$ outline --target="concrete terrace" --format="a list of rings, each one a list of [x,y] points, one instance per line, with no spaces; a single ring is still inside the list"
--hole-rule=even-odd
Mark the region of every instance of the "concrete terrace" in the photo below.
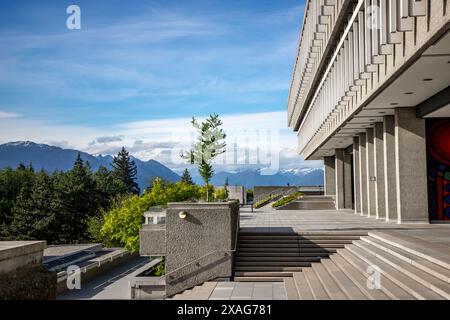
[[[357,234],[364,238],[368,238],[368,243],[361,242],[363,247],[368,245],[375,244],[379,241],[389,249],[413,259],[419,259],[414,262],[425,265],[434,259],[438,262],[440,266],[431,266],[444,274],[450,276],[450,272],[441,268],[450,268],[450,224],[399,224],[356,214],[350,210],[275,210],[269,205],[260,209],[251,210],[248,205],[240,209],[240,231],[247,234],[256,233],[264,234],[271,233],[296,233],[305,235],[324,234]],[[172,299],[183,300],[273,300],[300,299],[302,290],[298,290],[297,276],[303,275],[296,272],[294,277],[282,277],[278,281],[258,280],[243,282],[223,282],[209,281],[176,295]],[[137,258],[98,278],[84,283],[82,291],[66,292],[58,297],[60,299],[130,299],[128,283],[130,277],[143,262],[142,258]],[[343,260],[339,253],[329,259],[323,259],[325,268]],[[402,292],[404,298],[417,298],[399,289],[387,279],[383,279],[387,284]],[[411,266],[399,264],[400,267],[410,271]],[[317,272],[324,271],[323,267],[315,265]],[[343,255],[349,255],[356,259],[352,254],[344,250]],[[353,252],[358,253],[358,247],[354,247]],[[424,297],[434,298],[434,293]],[[419,287],[417,296],[423,293]],[[387,298],[383,293],[379,293],[382,298]],[[305,276],[312,271],[306,269]],[[350,244],[350,249],[355,246]],[[396,271],[392,269],[394,276]],[[403,251],[407,248],[408,252]]]
[[[269,205],[262,208],[252,210],[249,206],[242,207],[240,212],[241,230],[249,232],[263,232],[290,231],[297,232],[335,230],[333,231],[346,230],[406,229],[446,229],[450,230],[450,225],[406,223],[398,224],[392,221],[387,222],[383,220],[356,214],[351,210],[275,210]]]

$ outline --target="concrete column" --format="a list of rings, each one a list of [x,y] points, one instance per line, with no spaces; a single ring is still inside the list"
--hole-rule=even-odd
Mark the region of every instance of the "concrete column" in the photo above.
[[[361,213],[361,209],[360,180],[360,172],[359,163],[360,159],[359,150],[359,137],[354,137],[353,140],[353,159],[354,181],[354,195],[355,209],[355,213]]]
[[[335,168],[336,196],[335,201],[336,205],[336,209],[344,209],[345,207],[345,190],[344,167],[344,150],[342,149],[335,149]]]
[[[367,187],[367,200],[368,208],[367,217],[375,217],[376,213],[375,196],[375,181],[371,181],[375,177],[374,160],[374,129],[369,127],[366,131],[366,138],[367,136],[366,144],[366,167],[367,167],[366,171],[367,181],[366,179]]]
[[[396,184],[396,176],[395,161],[396,157],[395,150],[395,116],[384,116],[383,129],[384,155],[384,162],[385,166],[384,171],[385,179],[384,177],[385,187],[385,199],[386,221],[397,221],[397,200],[396,195],[397,191]]]
[[[428,222],[428,206],[427,183],[426,148],[425,119],[417,118],[415,108],[395,108],[395,137],[396,169],[397,201],[398,223],[409,222]]]
[[[359,173],[360,179],[360,195],[361,211],[361,215],[364,216],[368,214],[367,190],[367,164],[366,160],[367,156],[366,149],[366,133],[359,133],[359,163],[360,175]]]
[[[336,194],[335,171],[335,160],[333,156],[329,157],[324,157],[324,170],[325,168],[324,177],[324,185],[325,195],[328,196],[333,196]]]
[[[384,160],[384,153],[383,130],[383,122],[378,122],[380,123],[375,123],[374,134],[374,162],[376,182],[375,183],[376,217],[378,219],[386,219],[385,200],[385,193],[384,170],[385,165]]]
[[[346,209],[352,209],[353,204],[352,199],[352,179],[351,154],[345,153],[344,154],[344,205]]]

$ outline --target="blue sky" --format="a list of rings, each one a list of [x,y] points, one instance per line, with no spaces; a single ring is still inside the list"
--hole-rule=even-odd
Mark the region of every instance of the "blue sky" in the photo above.
[[[204,0],[186,1],[29,1],[2,1],[0,15],[0,142],[15,140],[29,140],[76,148],[95,153],[114,153],[120,145],[125,145],[140,158],[154,158],[173,167],[164,156],[171,142],[179,139],[171,132],[190,123],[186,120],[192,116],[203,117],[211,113],[222,115],[226,126],[239,129],[237,124],[256,130],[278,129],[282,141],[278,147],[289,149],[290,162],[282,161],[284,166],[291,166],[301,160],[296,154],[296,134],[286,128],[286,103],[305,1],[261,1],[208,1]],[[81,30],[67,30],[66,25],[66,7],[76,3],[81,9]],[[166,147],[153,147],[164,142]]]

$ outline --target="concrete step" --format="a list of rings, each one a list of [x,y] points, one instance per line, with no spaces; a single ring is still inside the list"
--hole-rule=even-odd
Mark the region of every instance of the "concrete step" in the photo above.
[[[338,285],[336,283],[327,271],[323,265],[319,263],[320,264],[314,263],[316,264],[312,264],[312,269],[314,270],[318,277],[323,287],[327,293],[329,297],[333,300],[347,300],[348,298]]]
[[[235,277],[234,280],[236,282],[283,282],[283,278],[281,277]]]
[[[356,256],[370,265],[374,265],[381,269],[384,275],[388,278],[398,286],[407,291],[417,299],[422,300],[429,300],[442,299],[442,297],[430,289],[428,288],[404,274],[382,260],[378,258],[368,251],[356,245],[349,245],[345,248]]]
[[[215,288],[217,284],[217,282],[206,282],[201,285],[194,287],[188,298],[188,300],[208,300]]]
[[[274,236],[264,235],[260,236],[254,234],[254,235],[238,235],[238,241],[245,240],[262,240],[260,239],[269,240],[309,240],[313,241],[320,240],[356,240],[361,237],[358,235],[343,235],[339,234],[333,235],[325,235],[327,234],[321,235],[282,235]]]
[[[189,300],[190,297],[192,293],[192,289],[187,289],[180,293],[173,296],[171,299],[176,300]]]
[[[236,255],[237,258],[244,257],[277,257],[281,258],[296,257],[325,257],[329,256],[330,253],[326,251],[316,252],[303,252],[303,249],[302,252],[295,251],[291,252],[266,252],[250,251],[243,253],[237,252]]]
[[[346,276],[332,260],[328,259],[324,259],[322,262],[322,266],[323,266],[342,292],[345,293],[345,296],[352,300],[367,300],[366,295],[357,287],[353,281]]]
[[[244,227],[244,229],[239,231],[238,237],[247,236],[259,236],[257,237],[266,236],[271,237],[275,236],[279,237],[287,236],[310,237],[316,237],[337,236],[367,236],[369,232],[358,230],[323,230],[317,231],[311,230],[313,231],[291,232],[285,232],[271,231],[273,232],[246,231]]]
[[[299,297],[300,300],[314,300],[314,297],[303,272],[295,272],[294,274],[293,272],[293,277]]]
[[[236,258],[236,262],[240,263],[241,262],[251,262],[255,261],[260,262],[281,262],[279,263],[288,262],[305,262],[318,261],[322,258],[321,257],[311,256],[307,257],[293,256],[287,256],[289,257],[283,256],[237,256]]]
[[[436,245],[432,248],[428,247],[426,244],[421,242],[416,238],[403,235],[400,237],[380,232],[369,232],[368,235],[372,237],[382,241],[395,247],[399,248],[422,258],[440,266],[450,271],[450,248],[445,247],[441,252],[435,250]]]
[[[237,268],[249,266],[254,266],[281,267],[297,266],[300,267],[308,267],[315,261],[237,261],[235,265],[236,267]],[[317,259],[318,262],[321,259]]]
[[[315,272],[312,268],[304,268],[303,273],[310,289],[315,300],[329,300],[330,298],[323,287],[320,280]]]
[[[292,277],[294,273],[290,272],[263,272],[259,271],[253,272],[245,271],[241,272],[237,271],[236,273],[235,271],[235,278],[238,277],[245,277],[262,278],[266,277],[277,278]]]
[[[237,247],[238,249],[243,248],[340,248],[344,247],[345,244],[339,243],[298,243],[295,242],[291,243],[238,243]],[[348,242],[346,243],[352,243],[350,242],[352,241]]]
[[[285,271],[290,272],[301,271],[303,267],[290,267],[270,266],[236,266],[235,271],[238,272],[255,272],[259,271],[268,272],[283,272]]]
[[[263,244],[301,244],[299,245],[308,244],[347,244],[352,242],[352,239],[295,239],[268,239],[264,238],[262,239],[253,239],[249,240],[245,239],[238,239],[238,244],[242,245],[245,244],[254,244],[258,245]]]
[[[355,245],[370,253],[385,263],[394,268],[403,274],[420,283],[424,286],[430,289],[439,295],[447,299],[450,299],[450,284],[426,272],[421,270],[409,263],[373,245],[363,241],[355,242]]]
[[[380,289],[369,289],[367,285],[367,275],[362,273],[341,256],[336,254],[331,256],[330,255],[330,260],[334,262],[337,267],[359,288],[361,292],[363,292],[366,297],[371,300],[389,300],[390,298]]]
[[[440,279],[445,282],[450,283],[450,270],[423,258],[402,249],[398,247],[393,246],[385,242],[375,238],[369,236],[367,237],[363,237],[360,239],[382,250],[387,252],[396,257],[403,260],[417,268],[430,274]]]
[[[285,277],[287,278],[283,278],[287,300],[299,300],[299,297],[297,289],[293,278],[291,277]]]
[[[304,253],[311,252],[317,252],[321,253],[326,252],[336,252],[336,248],[313,247],[306,247],[302,248],[294,247],[287,247],[283,248],[277,247],[268,248],[254,247],[237,247],[237,252],[241,254],[245,252],[273,252],[277,253],[286,252],[306,252]]]
[[[380,279],[380,285],[381,289],[390,299],[399,300],[411,300],[416,299],[415,297],[394,283],[388,278],[383,274],[381,274]],[[369,267],[372,265],[367,263],[356,256],[346,249],[339,249],[337,253],[350,264],[358,270],[367,278],[370,276],[367,272]]]

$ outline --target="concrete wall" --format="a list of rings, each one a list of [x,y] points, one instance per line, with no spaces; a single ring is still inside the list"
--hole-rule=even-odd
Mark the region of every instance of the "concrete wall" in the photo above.
[[[46,271],[42,266],[42,262],[43,252],[46,246],[46,241],[0,241],[0,300],[35,300],[54,299],[56,296],[56,290],[57,282],[56,273]]]
[[[228,198],[231,200],[238,200],[240,204],[246,204],[247,202],[247,197],[246,190],[244,186],[227,186],[228,194]]]
[[[166,253],[166,224],[148,224],[142,226],[140,233],[140,251],[139,251],[141,255],[156,256],[164,256]]]
[[[210,280],[218,278],[232,278],[232,265],[236,240],[236,233],[239,227],[239,205],[237,201],[223,203],[170,203],[167,208],[165,233],[160,228],[144,226],[141,232],[141,254],[150,255],[157,255],[163,251],[160,245],[155,245],[156,242],[165,243],[166,271],[166,291],[168,296],[178,293],[186,289]],[[180,218],[180,211],[185,214],[186,218]],[[163,234],[165,234],[165,241],[160,240]]]

